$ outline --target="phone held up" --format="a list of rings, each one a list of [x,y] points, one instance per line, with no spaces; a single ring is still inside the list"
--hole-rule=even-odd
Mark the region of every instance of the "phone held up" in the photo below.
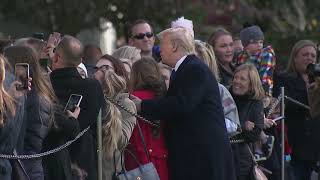
[[[16,81],[20,82],[21,84],[16,87],[17,90],[26,90],[28,89],[29,73],[29,64],[25,63],[18,63],[16,64],[15,65],[15,77]]]
[[[72,112],[74,112],[75,108],[79,106],[81,102],[82,98],[82,95],[76,94],[71,94],[67,103],[64,109],[64,111],[68,110]]]

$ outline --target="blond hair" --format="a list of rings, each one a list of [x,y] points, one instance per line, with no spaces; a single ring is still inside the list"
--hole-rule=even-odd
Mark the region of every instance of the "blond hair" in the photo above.
[[[196,40],[195,43],[195,49],[199,58],[207,65],[219,83],[220,79],[219,72],[215,55],[213,49],[211,45],[205,42],[198,40]]]
[[[181,27],[176,27],[178,28],[170,28],[165,30],[161,32],[157,35],[160,40],[164,39],[163,38],[163,36],[168,36],[173,46],[175,46],[179,47],[180,51],[184,53],[184,55],[194,54],[195,52],[195,46],[194,39],[190,32],[186,29]]]
[[[317,50],[317,46],[316,45],[313,41],[309,40],[301,40],[297,42],[296,42],[291,51],[289,59],[287,68],[287,72],[291,73],[296,74],[298,73],[296,67],[295,62],[295,58],[299,51],[303,48],[307,46],[311,46],[316,50]]]
[[[222,27],[219,27],[215,29],[210,36],[208,40],[208,43],[214,47],[215,47],[216,43],[218,38],[222,36],[227,35],[232,37],[232,34],[228,31]]]
[[[15,114],[15,106],[14,99],[6,92],[4,88],[5,72],[5,68],[6,60],[4,56],[0,55],[0,127],[3,127],[5,122],[6,121],[8,116],[13,117]]]
[[[250,83],[249,88],[249,94],[251,94],[253,99],[260,100],[264,98],[265,94],[260,78],[259,74],[256,68],[253,64],[243,64],[239,66],[235,69],[234,75],[238,72],[243,71],[247,71],[248,73]]]
[[[102,130],[103,132],[103,147],[104,157],[109,158],[113,156],[114,151],[118,149],[118,141],[120,140],[122,132],[122,116],[120,110],[112,103],[107,101],[106,115],[107,123],[103,124]],[[104,74],[104,79],[102,83],[102,87],[105,95],[109,97],[114,99],[119,94],[123,93],[126,88],[126,83],[125,79],[120,76],[118,76],[115,72],[106,70],[103,70]]]
[[[138,60],[141,59],[141,54],[140,56],[141,50],[133,46],[129,46],[125,45],[127,46],[123,46],[117,49],[113,52],[112,56],[118,59],[128,59],[132,61],[132,63],[133,63]]]

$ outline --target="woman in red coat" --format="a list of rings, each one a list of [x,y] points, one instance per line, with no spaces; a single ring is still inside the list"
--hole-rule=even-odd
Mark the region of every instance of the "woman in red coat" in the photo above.
[[[165,95],[166,91],[166,86],[160,70],[156,62],[151,58],[142,58],[142,59],[134,63],[132,69],[130,83],[130,90],[133,95],[138,97],[142,99],[151,99]],[[166,146],[164,140],[164,136],[162,130],[162,123],[160,128],[151,125],[141,120],[136,121],[140,125],[142,132],[151,161],[154,165],[159,175],[161,180],[168,180],[168,168],[167,163],[168,155]],[[149,162],[142,143],[137,127],[136,126],[130,139],[130,143],[127,147],[137,158],[140,164],[145,164]],[[125,154],[125,163],[127,170],[130,170],[138,167],[137,163],[129,154]]]

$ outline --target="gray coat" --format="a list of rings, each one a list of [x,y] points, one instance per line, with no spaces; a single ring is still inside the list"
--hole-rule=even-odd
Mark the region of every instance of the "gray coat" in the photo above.
[[[25,97],[20,97],[22,98],[17,99],[16,111],[16,115],[13,117],[8,117],[4,125],[4,127],[0,128],[0,154],[13,154],[14,149],[16,146],[20,130],[23,120],[24,109],[24,105]],[[12,168],[9,160],[7,159],[0,159],[0,179],[3,180],[11,180],[12,172]]]
[[[53,112],[53,108],[50,104],[43,96],[39,96],[38,92],[33,88],[28,94],[26,104],[26,110],[27,110],[25,118],[26,124],[26,129],[25,133],[24,140],[23,154],[37,154],[41,152],[42,148],[42,144],[48,133],[52,117]],[[33,180],[43,180],[44,178],[43,170],[42,165],[42,158],[36,159],[24,160],[23,163],[29,176]]]

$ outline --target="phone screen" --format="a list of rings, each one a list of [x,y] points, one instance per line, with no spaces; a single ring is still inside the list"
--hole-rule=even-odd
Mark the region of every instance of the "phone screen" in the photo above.
[[[82,95],[75,94],[71,94],[67,103],[65,107],[64,111],[69,110],[72,112],[74,111],[77,106],[79,106],[82,99]]]
[[[17,86],[17,90],[29,89],[28,88],[29,71],[29,64],[25,63],[17,63],[15,66],[15,75],[16,81],[22,82],[21,83],[21,85]]]

